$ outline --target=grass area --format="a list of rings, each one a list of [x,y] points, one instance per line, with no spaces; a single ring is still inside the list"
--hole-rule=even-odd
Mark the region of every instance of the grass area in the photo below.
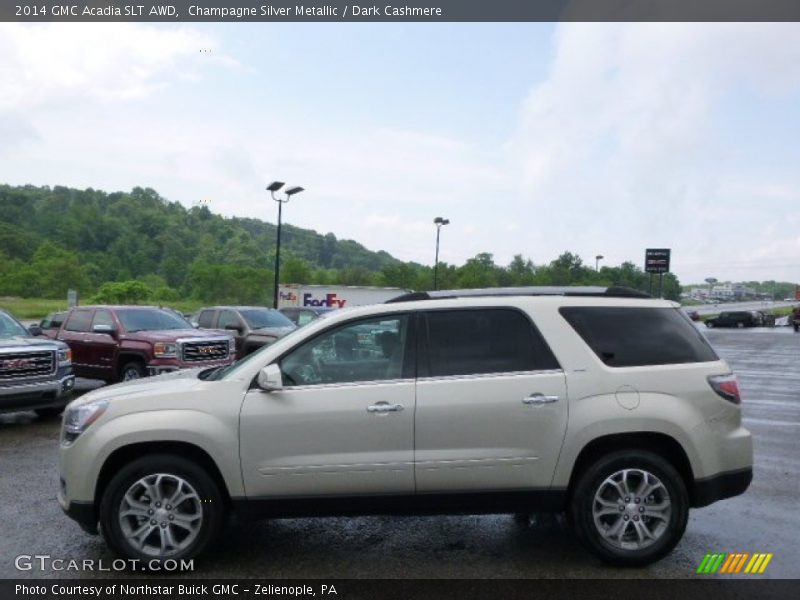
[[[52,312],[68,309],[66,300],[34,299],[28,299],[13,297],[0,297],[0,308],[8,312],[19,319],[39,319]]]
[[[67,310],[68,306],[66,300],[38,299],[10,297],[0,297],[0,309],[5,310],[17,318],[29,320],[40,319],[50,313]],[[202,307],[204,303],[198,300],[186,300],[175,302],[167,302],[149,301],[142,304],[169,306],[185,313],[192,312]]]

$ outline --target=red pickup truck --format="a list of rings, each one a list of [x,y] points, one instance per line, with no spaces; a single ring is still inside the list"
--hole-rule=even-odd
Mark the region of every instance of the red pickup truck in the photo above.
[[[152,306],[78,306],[72,309],[59,330],[56,338],[68,344],[72,352],[73,368],[76,376],[104,380],[110,383],[181,369],[222,366],[232,363],[236,359],[233,336],[193,328],[190,323],[173,312]]]

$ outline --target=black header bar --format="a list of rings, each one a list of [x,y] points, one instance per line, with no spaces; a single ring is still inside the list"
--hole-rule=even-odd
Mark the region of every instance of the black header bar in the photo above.
[[[110,0],[74,2],[67,0],[3,0],[0,4],[0,21],[23,22],[335,22],[541,22],[568,21],[597,22],[740,22],[744,21],[779,22],[800,21],[800,1],[796,0],[366,0],[296,0],[174,0],[165,3],[139,0]]]

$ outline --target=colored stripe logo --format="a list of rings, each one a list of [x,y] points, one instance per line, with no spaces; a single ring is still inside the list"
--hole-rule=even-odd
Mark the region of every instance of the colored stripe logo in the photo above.
[[[773,556],[773,553],[708,553],[704,557],[697,569],[696,573],[701,574],[762,574],[766,569]]]

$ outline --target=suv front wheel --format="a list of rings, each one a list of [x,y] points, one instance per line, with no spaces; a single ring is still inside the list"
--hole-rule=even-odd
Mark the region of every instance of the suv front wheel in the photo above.
[[[101,530],[110,548],[119,556],[144,561],[146,566],[160,563],[167,559],[177,560],[191,558],[202,552],[217,535],[222,525],[224,512],[222,496],[216,483],[203,468],[192,462],[174,455],[149,455],[138,459],[124,466],[109,483],[103,495],[100,507]]]
[[[593,463],[580,474],[570,502],[569,517],[578,538],[584,546],[604,561],[617,566],[642,566],[658,560],[666,555],[677,545],[685,530],[688,517],[689,499],[684,481],[672,464],[652,452],[641,450],[612,452]]]

